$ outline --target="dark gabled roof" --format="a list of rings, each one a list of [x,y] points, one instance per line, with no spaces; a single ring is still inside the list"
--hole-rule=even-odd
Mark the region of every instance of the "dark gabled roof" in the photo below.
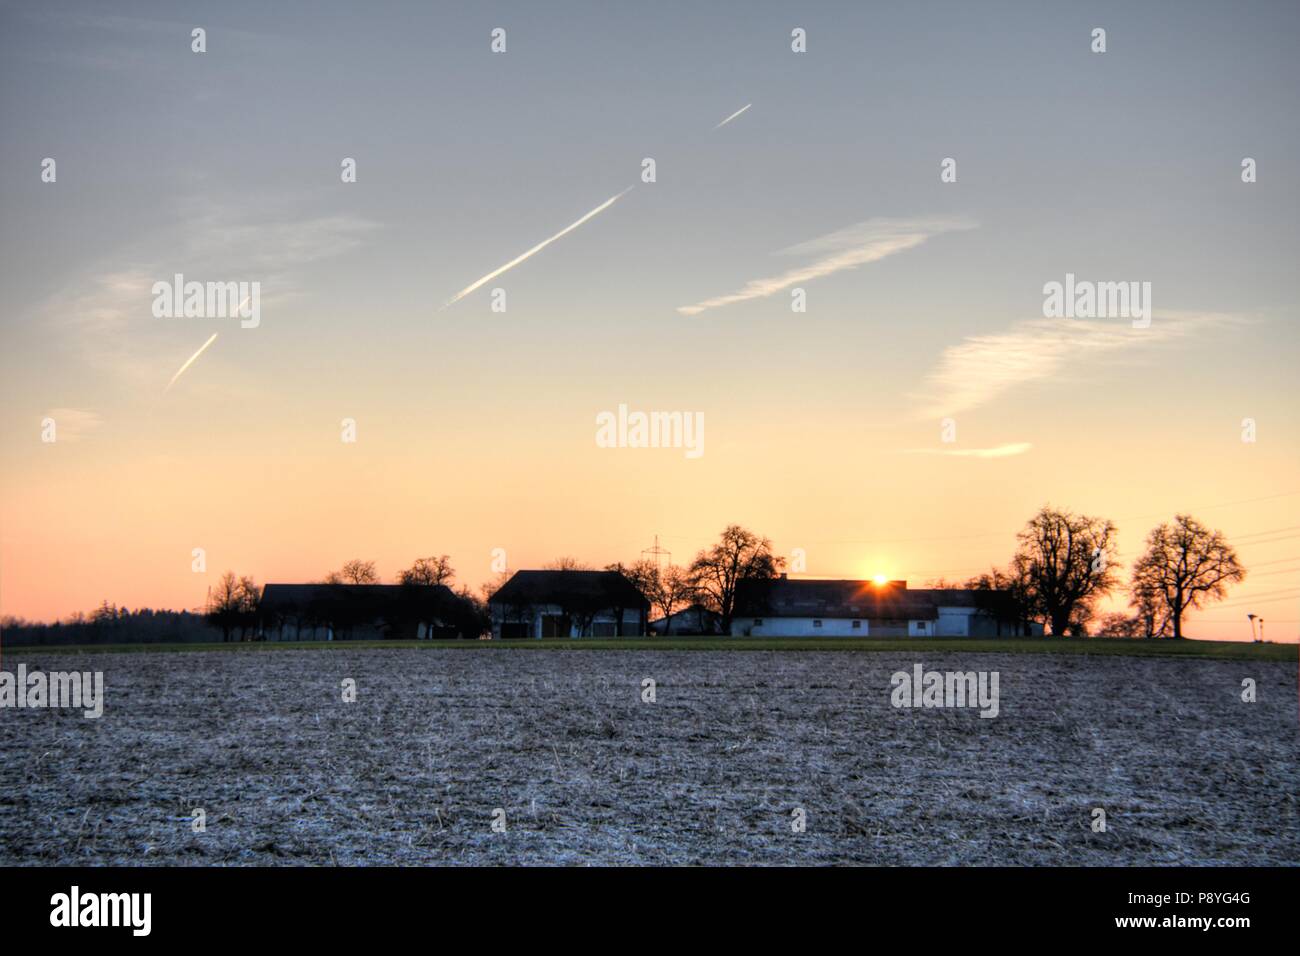
[[[516,606],[552,604],[562,606],[602,609],[619,607],[629,609],[650,607],[647,599],[631,581],[617,571],[545,570],[523,570],[515,573],[489,600],[490,604]]]
[[[936,620],[939,607],[979,607],[995,592],[979,592],[963,589],[907,589],[905,582],[897,581],[878,586],[870,580],[769,579],[739,581],[736,597],[736,616],[749,616],[919,620]]]
[[[687,607],[679,609],[666,617],[662,616],[648,622],[651,625],[663,623],[666,619],[675,619],[683,617],[699,617],[705,620],[715,620],[721,617],[719,613],[698,602],[692,604]]]
[[[463,600],[444,585],[318,584],[267,584],[263,590],[259,608],[264,613],[294,614],[317,613],[335,610],[382,613],[399,608],[424,609],[450,608]]]

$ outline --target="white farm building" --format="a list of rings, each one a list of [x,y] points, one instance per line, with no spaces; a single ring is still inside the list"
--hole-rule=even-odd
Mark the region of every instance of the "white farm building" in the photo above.
[[[1042,625],[1019,620],[1008,594],[1002,591],[962,589],[908,589],[905,581],[876,582],[859,580],[791,579],[784,576],[774,579],[741,581],[738,585],[730,632],[732,636],[815,637],[985,637],[1042,635]]]

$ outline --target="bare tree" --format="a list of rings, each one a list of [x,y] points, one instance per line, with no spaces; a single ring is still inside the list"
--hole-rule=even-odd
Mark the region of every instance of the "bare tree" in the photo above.
[[[675,565],[670,565],[657,575],[655,590],[650,599],[667,623],[672,615],[688,607],[696,595],[696,582],[688,570]],[[665,624],[665,634],[670,625]]]
[[[400,583],[411,585],[449,585],[454,578],[455,572],[451,565],[449,555],[445,555],[417,559],[410,568],[401,572],[399,576]]]
[[[991,614],[998,622],[998,632],[1000,636],[1002,621],[1015,621],[1017,637],[1028,633],[1028,625],[1034,613],[1033,600],[1029,579],[1022,569],[1017,568],[1013,562],[1012,568],[1004,569],[992,568],[989,572],[973,577],[965,584],[965,588],[973,591],[977,607]]]
[[[688,604],[695,591],[694,582],[689,572],[673,564],[662,569],[653,561],[642,559],[629,566],[625,566],[621,562],[605,566],[605,570],[617,571],[629,579],[647,599],[653,611],[657,611],[665,620]]]
[[[339,571],[330,573],[324,581],[328,584],[373,584],[378,583],[379,577],[376,571],[375,562],[354,559],[345,563]]]
[[[1228,587],[1244,579],[1246,571],[1220,531],[1208,529],[1189,515],[1179,513],[1172,523],[1161,524],[1150,532],[1145,551],[1133,568],[1132,591],[1136,598],[1144,599],[1168,613],[1174,638],[1182,638],[1182,618],[1187,611],[1201,607],[1203,602],[1222,600],[1226,595]]]
[[[514,573],[507,569],[497,573],[494,577],[480,585],[479,593],[484,604],[490,601],[493,596],[511,579]]]
[[[1139,617],[1131,617],[1121,612],[1109,612],[1100,616],[1098,620],[1098,636],[1122,638],[1133,638],[1142,636],[1143,623]]]
[[[729,633],[733,614],[737,582],[747,579],[769,579],[775,577],[784,566],[784,559],[773,554],[771,540],[760,537],[737,525],[730,525],[723,531],[719,542],[710,548],[699,552],[689,568],[700,593],[720,616],[723,634]]]
[[[1134,580],[1130,586],[1130,603],[1135,611],[1141,634],[1146,637],[1168,637],[1170,632],[1170,617],[1160,594],[1147,582]]]
[[[210,623],[222,629],[224,643],[229,641],[236,626],[240,629],[242,640],[249,626],[255,619],[260,598],[260,590],[250,577],[237,578],[232,571],[227,571],[221,577],[212,592],[204,615]]]
[[[1113,522],[1046,506],[1030,520],[1018,536],[1019,544],[1010,572],[1012,578],[1024,582],[1030,605],[1049,625],[1053,636],[1079,632],[1090,616],[1094,603],[1116,586],[1116,530]]]
[[[261,589],[254,581],[252,577],[242,576],[238,580],[237,615],[236,619],[240,629],[240,638],[241,642],[245,640],[249,629],[256,629],[257,620],[261,597]]]
[[[573,557],[567,556],[563,556],[552,561],[543,566],[543,570],[566,571],[574,571],[591,570],[590,566]]]

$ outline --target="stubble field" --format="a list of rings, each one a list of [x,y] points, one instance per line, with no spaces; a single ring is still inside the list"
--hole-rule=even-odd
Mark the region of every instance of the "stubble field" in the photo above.
[[[107,703],[99,720],[60,710],[0,710],[0,864],[258,865],[353,864],[958,864],[963,865],[1296,864],[1300,859],[1297,697],[1295,663],[1051,655],[723,651],[534,651],[342,649],[264,653],[21,654],[29,670],[103,670]],[[999,672],[1000,714],[987,720],[972,709],[903,709],[890,706],[890,676],[921,662],[926,669]],[[1258,701],[1242,702],[1242,679],[1256,680]],[[356,681],[357,700],[343,703],[343,680]],[[1093,832],[1094,808],[1106,811],[1106,832]],[[194,808],[203,808],[206,831],[192,832]],[[641,700],[645,678],[655,680],[655,702]]]

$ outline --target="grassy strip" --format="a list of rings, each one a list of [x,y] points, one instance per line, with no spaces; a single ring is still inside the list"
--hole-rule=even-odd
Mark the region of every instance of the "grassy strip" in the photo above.
[[[939,638],[876,639],[868,638],[757,638],[673,637],[665,638],[601,638],[492,641],[412,640],[370,641],[78,645],[6,648],[4,657],[21,657],[36,653],[144,653],[200,651],[251,652],[289,650],[344,650],[412,648],[450,648],[491,650],[524,649],[663,651],[840,651],[928,653],[957,652],[994,653],[1046,653],[1282,661],[1297,660],[1297,648],[1292,645],[1260,643],[1089,638],[1009,638],[997,639]]]

